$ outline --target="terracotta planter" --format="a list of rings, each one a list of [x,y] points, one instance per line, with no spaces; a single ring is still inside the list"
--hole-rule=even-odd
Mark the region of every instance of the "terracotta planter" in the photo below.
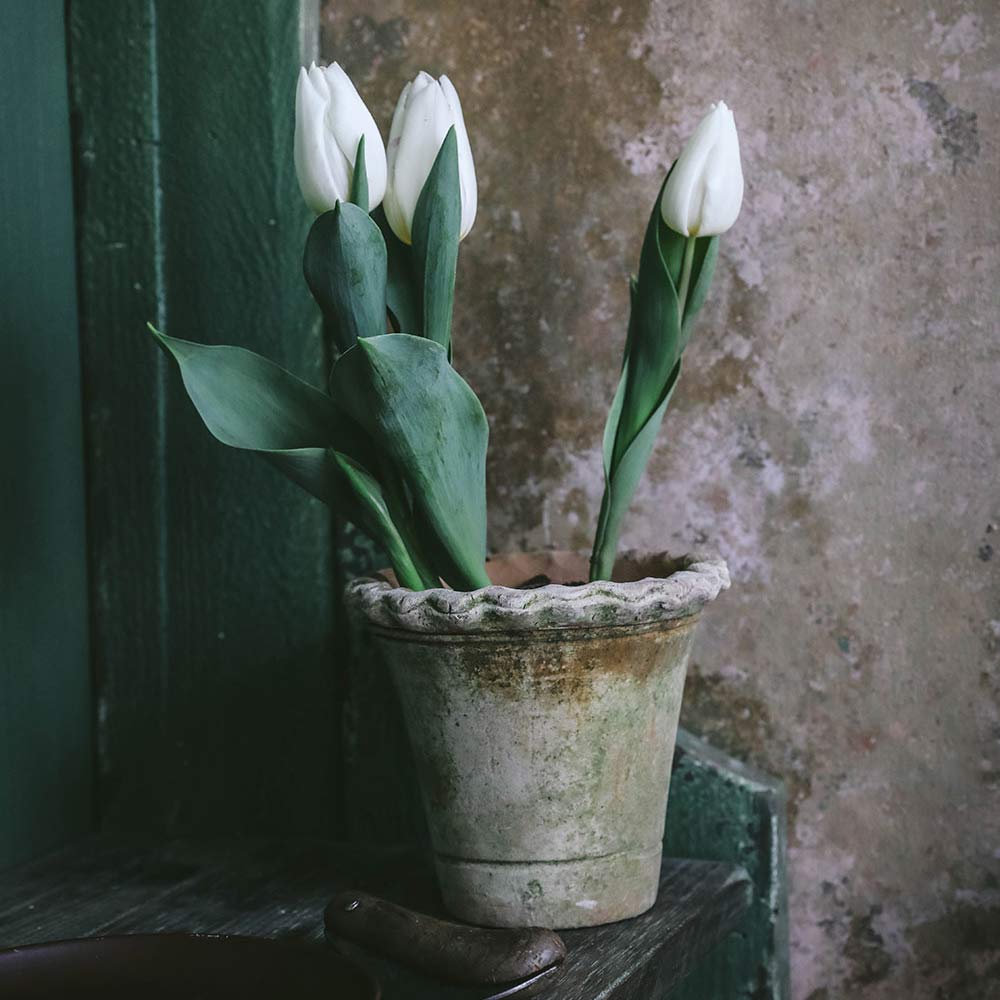
[[[565,551],[495,558],[486,567],[494,586],[466,594],[442,589],[416,592],[396,587],[386,578],[356,580],[348,586],[348,602],[364,616],[397,684],[417,765],[444,902],[453,915],[473,923],[496,926],[586,927],[638,915],[654,903],[657,889],[669,777],[687,663],[700,610],[730,584],[725,562],[710,556],[619,558],[617,581],[568,586],[555,583],[534,589],[512,589],[538,574],[569,582],[586,580],[587,557]]]

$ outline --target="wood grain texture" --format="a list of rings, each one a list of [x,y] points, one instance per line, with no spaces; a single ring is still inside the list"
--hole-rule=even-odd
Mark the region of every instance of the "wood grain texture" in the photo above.
[[[70,128],[66,73],[65,32],[62,0],[6,5],[0,37],[0,327],[0,450],[5,466],[0,482],[0,868],[89,829],[92,817],[91,693],[88,655],[84,488],[79,356],[77,337]]]
[[[201,425],[178,379],[145,330],[147,320],[181,338],[251,347],[320,386],[328,368],[317,314],[301,276],[300,261],[309,218],[298,194],[292,159],[294,88],[308,3],[269,1],[235,6],[215,0],[152,0],[123,4],[107,0],[71,0],[69,7],[78,191],[82,350],[86,379],[88,492],[101,822],[108,829],[332,832],[336,814],[338,742],[336,571],[331,514],[258,459],[219,446]]]
[[[401,904],[439,913],[430,873],[411,849],[356,849],[318,840],[253,840],[149,844],[96,838],[0,876],[0,947],[80,936],[136,932],[194,931],[322,940],[322,908],[337,891],[352,886],[382,894]],[[551,1000],[661,1000],[696,961],[738,923],[750,897],[747,875],[738,869],[718,862],[664,862],[659,900],[653,910],[637,919],[603,927],[562,933],[569,952],[559,981],[542,995]],[[481,1000],[488,990],[444,984],[413,973],[350,945],[344,951],[372,968],[383,982],[385,1000]]]

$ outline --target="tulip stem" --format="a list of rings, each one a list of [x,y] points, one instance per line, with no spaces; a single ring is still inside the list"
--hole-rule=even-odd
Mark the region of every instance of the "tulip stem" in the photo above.
[[[682,267],[677,294],[679,322],[683,323],[692,269],[696,238],[692,235],[686,238]]]

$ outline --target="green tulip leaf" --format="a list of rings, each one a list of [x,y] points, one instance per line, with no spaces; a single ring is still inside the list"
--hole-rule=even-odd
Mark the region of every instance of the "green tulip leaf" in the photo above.
[[[622,402],[617,420],[614,451],[616,464],[660,403],[666,383],[678,360],[681,329],[674,281],[664,264],[659,230],[661,223],[658,198],[649,219],[640,257],[639,273],[635,284],[627,338],[627,375]]]
[[[350,193],[350,201],[366,213],[369,211],[369,199],[368,182],[365,153],[365,137],[363,133],[358,142]]]
[[[416,204],[412,225],[413,259],[421,307],[423,336],[440,344],[448,350],[450,357],[451,327],[462,211],[456,133],[453,125],[445,137]]]
[[[415,285],[412,247],[399,240],[387,221],[383,209],[380,205],[372,215],[380,229],[387,249],[388,263],[386,293],[386,303],[394,331],[422,335],[423,328],[419,297]]]
[[[256,450],[265,460],[298,486],[335,510],[345,510],[347,505],[335,470],[332,466],[326,448],[301,448],[297,449]]]
[[[157,341],[177,363],[188,393],[211,433],[221,442],[236,448],[255,450],[273,450],[310,446],[327,447],[335,437],[337,421],[343,419],[327,395],[262,356],[240,347],[204,345],[170,337],[150,327]]]
[[[389,503],[381,485],[367,469],[349,456],[331,449],[330,454],[338,471],[343,478],[350,496],[346,515],[381,545],[388,555],[399,582],[402,586],[417,590],[438,586],[439,582],[432,572],[419,565],[411,553],[390,510]]]
[[[261,356],[239,347],[202,345],[167,336],[149,326],[158,343],[178,365],[186,390],[209,431],[221,442],[232,447],[257,452],[306,490],[329,505],[337,502],[336,472],[325,453],[330,444],[345,435],[336,428],[347,423],[328,396]]]
[[[387,507],[411,558],[413,564],[424,583],[425,587],[441,587],[439,575],[433,568],[433,562],[427,557],[426,531],[423,538],[417,524],[421,516],[415,511],[411,494],[398,469],[383,456],[379,464],[379,475]]]
[[[706,300],[715,270],[718,254],[719,236],[697,238],[695,250],[689,292],[684,313],[680,350],[684,351],[689,341],[694,320]]]
[[[659,210],[663,192],[662,186],[648,221],[640,257],[639,275],[630,282],[631,310],[621,375],[605,426],[602,446],[605,486],[591,560],[591,580],[611,578],[620,528],[649,458],[680,373],[681,356],[689,340],[694,319],[704,303],[714,272],[718,251],[718,237],[690,239],[667,227]]]
[[[663,220],[658,203],[654,210],[656,222],[655,235],[662,269],[669,278],[675,290],[677,290],[682,269],[685,246],[688,238],[671,229]]]
[[[379,468],[379,458],[366,432],[332,402],[331,398],[260,355],[238,347],[203,345],[169,337],[150,327],[158,343],[178,365],[186,390],[209,431],[223,444],[257,453],[301,487],[335,509],[367,533],[387,552],[401,584],[419,590],[440,584],[418,549],[407,505],[391,487],[384,489],[368,468]]]
[[[399,473],[412,500],[414,519],[435,573],[457,589],[468,590],[490,585],[484,569],[486,524],[485,472],[488,426],[483,410],[473,391],[453,369],[441,344],[407,334],[393,334],[361,340],[334,364],[330,387],[338,405],[369,434],[377,449]]]
[[[591,561],[590,580],[610,579],[622,524],[654,447],[658,433],[680,374],[681,362],[678,361],[668,380],[658,404],[612,468],[613,437],[608,434],[614,419],[610,416],[605,432],[604,445],[605,486]],[[612,408],[612,415],[620,407],[624,392],[624,372]]]
[[[625,394],[628,375],[628,357],[626,352],[623,368],[605,425],[602,444],[603,463],[606,480],[610,479],[613,463],[615,443]]]
[[[341,353],[348,350],[359,338],[385,334],[385,312],[387,270],[386,247],[379,228],[366,211],[354,204],[338,202],[334,209],[319,216],[310,229],[304,254],[303,268],[307,284],[333,330],[336,344]]]

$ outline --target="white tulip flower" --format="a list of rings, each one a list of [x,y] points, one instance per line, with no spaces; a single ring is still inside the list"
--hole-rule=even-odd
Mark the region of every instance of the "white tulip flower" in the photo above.
[[[294,145],[294,160],[301,193],[309,208],[317,214],[332,210],[338,201],[349,201],[359,140],[364,136],[369,209],[376,207],[384,197],[387,173],[385,148],[376,123],[345,71],[336,62],[324,69],[313,64],[307,69],[301,68],[297,85]]]
[[[416,78],[405,86],[395,107],[388,144],[388,184],[384,201],[385,215],[395,235],[406,244],[411,244],[413,217],[419,197],[449,128],[454,127],[456,132],[461,204],[460,240],[471,230],[477,210],[477,188],[473,158],[458,94],[446,75],[437,80],[425,72],[420,72]]]
[[[677,160],[666,183],[661,201],[661,215],[667,226],[685,236],[711,236],[721,234],[731,227],[739,215],[744,189],[738,137],[733,114],[721,100],[702,120]]]

